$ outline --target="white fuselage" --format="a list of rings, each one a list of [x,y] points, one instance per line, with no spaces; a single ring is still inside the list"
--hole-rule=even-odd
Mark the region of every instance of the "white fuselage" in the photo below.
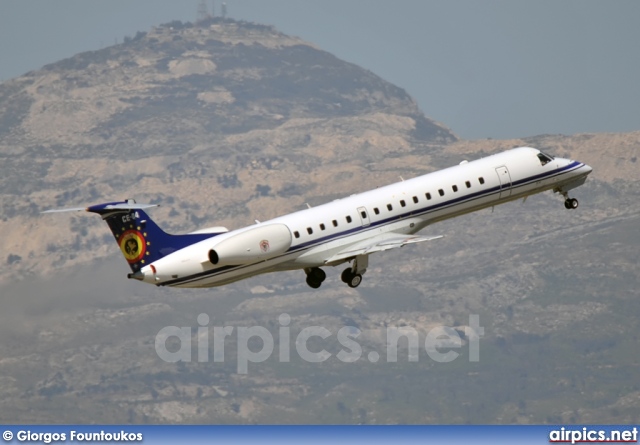
[[[387,232],[398,234],[413,234],[432,223],[552,189],[565,191],[583,184],[592,168],[579,162],[557,157],[544,165],[538,157],[539,149],[521,147],[418,177],[389,185],[219,235],[191,245],[158,260],[142,269],[145,282],[178,287],[209,287],[225,284],[265,272],[331,266],[350,260],[330,261],[332,257],[350,246]],[[286,250],[268,258],[242,264],[213,265],[207,254],[225,240],[262,226],[287,227],[290,233],[290,245]]]

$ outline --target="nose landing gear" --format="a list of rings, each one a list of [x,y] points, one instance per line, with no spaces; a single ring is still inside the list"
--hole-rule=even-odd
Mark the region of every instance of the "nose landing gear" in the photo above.
[[[569,198],[567,197],[564,203],[566,209],[570,209],[569,210],[578,208],[579,204],[578,200],[574,198]]]
[[[570,210],[577,209],[579,205],[579,203],[577,199],[569,197],[568,190],[570,188],[574,188],[572,187],[565,188],[559,187],[552,190],[555,192],[560,194],[565,198],[564,205],[566,209]]]
[[[564,204],[565,208],[569,210],[576,209],[578,208],[579,204],[578,200],[574,198],[570,198],[567,191],[561,190],[555,190],[559,193],[565,198]]]

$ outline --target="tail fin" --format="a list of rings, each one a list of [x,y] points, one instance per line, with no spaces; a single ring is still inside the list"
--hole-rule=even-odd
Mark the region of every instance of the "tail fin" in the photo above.
[[[152,206],[148,205],[135,206],[135,201],[129,200],[125,203],[111,203],[95,205],[87,208],[87,212],[98,213],[109,226],[123,255],[133,272],[137,272],[144,266],[162,257],[161,251],[171,236],[157,226],[142,209]]]
[[[108,224],[125,259],[134,273],[140,270],[145,265],[153,262],[175,251],[194,243],[215,236],[211,233],[176,235],[172,235],[165,232],[142,210],[158,206],[151,204],[138,204],[132,199],[122,202],[114,202],[95,205],[86,208],[79,208],[55,210],[50,210],[42,213],[83,210],[100,215]]]

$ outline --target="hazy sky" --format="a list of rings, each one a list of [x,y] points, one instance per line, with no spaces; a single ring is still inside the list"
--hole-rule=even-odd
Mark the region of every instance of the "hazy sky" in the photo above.
[[[456,134],[466,139],[520,137],[548,133],[614,132],[640,130],[640,1],[542,0],[514,1],[445,0],[441,1],[402,0],[335,0],[313,1],[291,0],[227,0],[228,17],[275,25],[282,32],[299,36],[340,57],[368,69],[410,92],[426,115],[449,126]],[[0,0],[0,79],[5,80],[82,51],[98,49],[156,25],[173,20],[195,21],[198,0]],[[223,1],[215,0],[217,14]]]

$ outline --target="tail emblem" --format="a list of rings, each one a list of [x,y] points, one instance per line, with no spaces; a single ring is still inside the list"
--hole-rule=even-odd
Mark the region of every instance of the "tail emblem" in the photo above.
[[[118,243],[125,258],[130,264],[134,264],[143,260],[146,250],[147,245],[144,234],[137,230],[127,230],[118,238]]]

